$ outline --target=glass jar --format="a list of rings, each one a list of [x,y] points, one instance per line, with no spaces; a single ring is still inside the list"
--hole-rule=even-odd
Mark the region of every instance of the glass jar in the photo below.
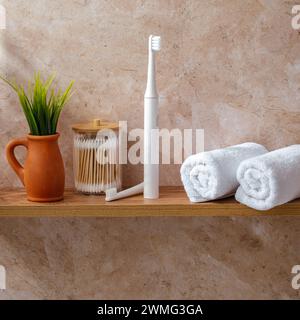
[[[119,160],[118,152],[119,148],[118,135],[119,128],[117,123],[106,122],[95,118],[93,121],[86,123],[72,125],[74,133],[73,161],[75,186],[76,190],[85,194],[99,194],[104,193],[107,189],[114,188],[121,189],[122,180],[121,167]]]

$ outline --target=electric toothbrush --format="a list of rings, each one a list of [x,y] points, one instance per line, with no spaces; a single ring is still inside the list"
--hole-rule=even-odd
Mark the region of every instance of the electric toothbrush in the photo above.
[[[147,85],[144,100],[144,198],[149,199],[155,199],[159,198],[159,144],[157,132],[158,126],[158,112],[159,98],[156,87],[156,80],[155,76],[156,72],[155,63],[155,58],[156,52],[160,51],[161,45],[161,40],[160,36],[155,36],[151,35],[149,38],[149,47],[148,68]]]
[[[156,71],[155,64],[155,55],[161,48],[161,37],[151,35],[149,38],[148,49],[149,53],[148,62],[148,67],[147,84],[144,99],[144,182],[131,188],[122,191],[118,193],[116,188],[106,190],[106,201],[112,201],[139,194],[144,193],[144,198],[149,199],[155,199],[159,198],[159,142],[158,137],[152,129],[158,129],[158,114],[159,98],[156,87],[156,80],[155,75]]]

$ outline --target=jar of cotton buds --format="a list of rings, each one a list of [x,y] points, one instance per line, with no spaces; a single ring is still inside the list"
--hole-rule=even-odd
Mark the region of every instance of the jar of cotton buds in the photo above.
[[[76,190],[85,194],[99,194],[103,193],[108,189],[115,188],[120,189],[122,181],[121,172],[121,165],[119,164],[118,149],[118,133],[119,129],[118,124],[97,119],[87,123],[76,124],[72,126],[74,133],[74,138],[73,161],[75,186]]]

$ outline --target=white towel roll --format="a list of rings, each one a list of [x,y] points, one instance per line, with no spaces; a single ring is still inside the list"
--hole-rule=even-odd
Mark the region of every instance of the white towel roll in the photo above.
[[[236,178],[236,172],[238,167],[243,160],[257,156],[268,152],[264,146],[254,143],[244,143],[242,144],[233,146],[222,149],[219,149],[207,152],[203,152],[189,157],[185,160],[181,168],[181,178],[186,192],[191,202],[202,202],[222,198],[228,196],[233,195],[239,185]]]
[[[288,147],[273,151],[249,160],[242,162],[237,172],[237,178],[240,184],[236,194],[236,200],[252,208],[259,210],[267,210],[290,201],[296,198],[300,197],[300,145],[293,145]]]

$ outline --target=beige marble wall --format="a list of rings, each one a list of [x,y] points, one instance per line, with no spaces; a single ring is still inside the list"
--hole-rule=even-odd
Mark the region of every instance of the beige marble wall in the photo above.
[[[0,228],[0,261],[7,269],[7,290],[0,292],[0,299],[14,299],[18,298],[31,299],[77,299],[81,298],[100,299],[221,299],[257,299],[300,298],[300,292],[291,288],[291,267],[299,262],[300,230],[300,218],[267,217],[258,219],[254,218],[175,218],[85,219],[1,219]]]
[[[97,117],[115,120],[128,120],[130,128],[143,126],[143,97],[145,86],[147,55],[147,37],[150,33],[161,34],[163,41],[162,50],[158,57],[158,83],[162,99],[160,117],[160,127],[175,128],[204,128],[206,150],[250,140],[263,143],[271,149],[294,143],[299,143],[300,131],[299,120],[300,83],[299,34],[291,28],[291,7],[294,1],[268,0],[228,0],[224,1],[202,0],[150,0],[98,0],[38,1],[12,0],[1,2],[7,7],[8,29],[1,32],[1,70],[8,76],[24,82],[31,77],[35,70],[41,70],[46,73],[57,71],[60,85],[64,86],[72,79],[76,80],[76,94],[62,116],[59,127],[62,134],[61,143],[67,170],[67,185],[73,185],[71,148],[72,140],[71,124]],[[26,134],[28,130],[16,98],[9,89],[0,84],[0,150],[13,137]],[[0,186],[20,186],[19,181],[8,167],[3,155],[0,160],[0,168],[5,171],[0,178]],[[178,166],[167,166],[161,172],[161,185],[180,184]],[[136,183],[142,179],[141,168],[129,167],[125,171],[125,185]]]
[[[146,44],[149,33],[161,34],[163,40],[162,51],[159,55],[158,82],[162,99],[160,115],[160,126],[170,128],[205,128],[206,150],[250,140],[262,143],[271,149],[300,142],[300,57],[299,33],[291,28],[291,8],[295,1],[267,0],[64,0],[3,0],[8,16],[8,29],[1,32],[0,70],[8,76],[24,82],[38,69],[47,72],[57,71],[59,83],[64,86],[72,79],[76,80],[76,93],[61,117],[59,129],[62,135],[60,141],[67,171],[67,184],[72,187],[71,124],[97,117],[115,120],[128,120],[130,128],[142,126],[147,55]],[[297,218],[253,218],[228,219],[214,218],[100,220],[25,219],[2,219],[0,223],[0,262],[8,268],[8,289],[0,298],[245,298],[283,298],[300,296],[290,285],[290,270],[292,265],[300,263],[299,250],[299,222]],[[5,161],[3,149],[10,139],[24,135],[28,130],[16,98],[8,88],[0,83],[0,187],[17,187],[20,183]],[[161,172],[161,184],[180,184],[178,166],[167,166]],[[141,168],[129,167],[125,171],[125,183],[130,184],[142,180]]]

